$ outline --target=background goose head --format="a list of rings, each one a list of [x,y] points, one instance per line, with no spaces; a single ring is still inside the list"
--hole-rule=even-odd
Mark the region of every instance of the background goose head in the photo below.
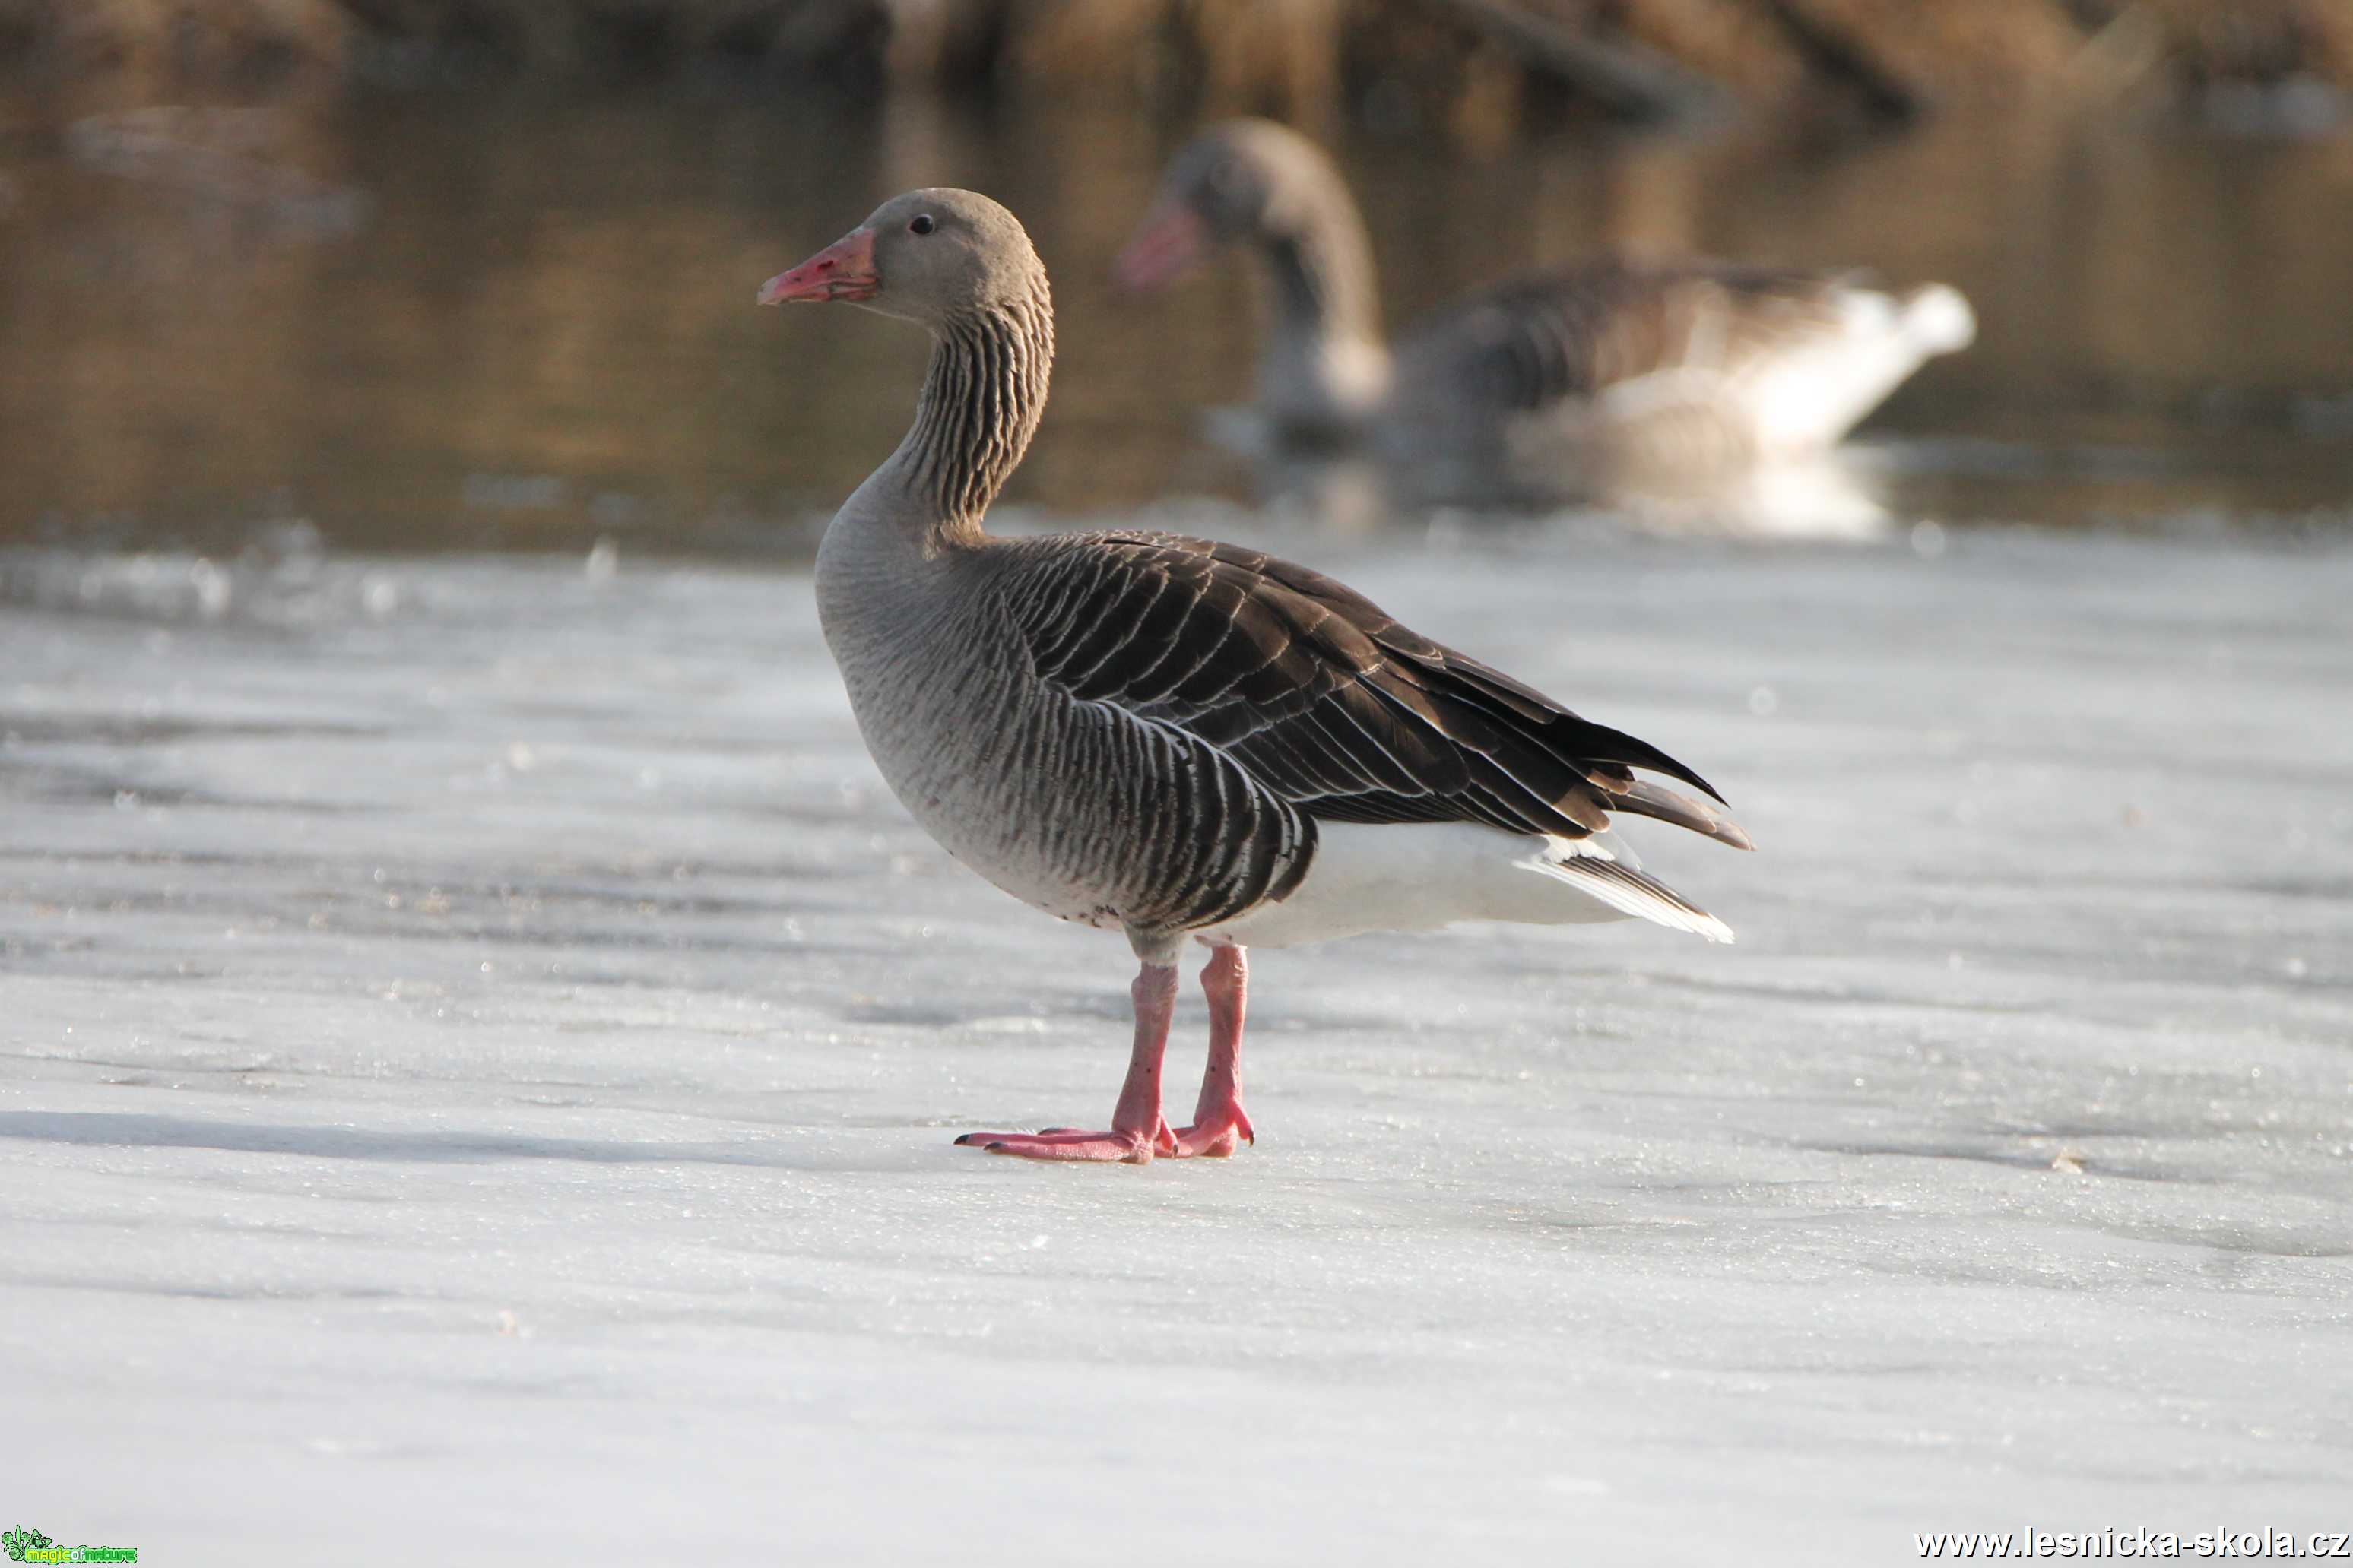
[[[1241,240],[1303,240],[1335,220],[1353,223],[1354,206],[1339,174],[1321,147],[1272,121],[1243,118],[1227,121],[1206,131],[1176,153],[1164,176],[1158,198],[1116,263],[1120,280],[1131,289],[1150,289],[1164,286],[1203,259],[1216,247]]]
[[[1045,270],[1024,228],[1009,211],[987,196],[960,189],[931,188],[908,192],[884,202],[857,228],[805,261],[768,280],[756,296],[760,304],[844,300],[937,330],[965,320],[1000,313],[1039,299],[1046,289]]]
[[[1314,142],[1271,121],[1242,118],[1214,126],[1183,149],[1171,163],[1157,199],[1117,263],[1118,279],[1132,289],[1157,289],[1226,243],[1247,242],[1257,262],[1265,327],[1257,377],[1257,402],[1290,441],[1350,440],[1376,416],[1389,390],[1390,361],[1383,342],[1370,246],[1358,210],[1335,165]]]

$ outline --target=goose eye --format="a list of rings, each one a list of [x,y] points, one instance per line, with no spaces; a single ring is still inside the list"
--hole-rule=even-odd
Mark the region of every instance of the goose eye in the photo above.
[[[930,214],[920,214],[911,220],[908,226],[909,232],[918,236],[925,236],[933,232],[935,226],[935,221]]]

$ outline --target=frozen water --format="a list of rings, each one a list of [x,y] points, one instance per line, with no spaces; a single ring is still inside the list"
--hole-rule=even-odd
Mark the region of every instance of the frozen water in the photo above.
[[[1185,521],[1314,556],[1409,618],[1683,755],[1722,785],[1763,847],[1755,857],[1637,823],[1647,863],[1740,930],[1732,950],[1639,925],[1365,940],[1261,961],[1247,1068],[1261,1144],[1232,1162],[1050,1169],[951,1148],[955,1130],[1102,1118],[1124,1065],[1125,945],[1025,912],[944,859],[881,791],[859,746],[796,574],[597,563],[12,557],[0,618],[0,1462],[15,1521],[172,1563],[543,1560],[1401,1562],[1900,1562],[1927,1530],[2353,1526],[2353,554],[2339,547],[1937,531],[1859,549],[1518,533],[1421,541],[1283,538],[1240,516]],[[1188,994],[1170,1078],[1186,1101],[1203,1020]]]

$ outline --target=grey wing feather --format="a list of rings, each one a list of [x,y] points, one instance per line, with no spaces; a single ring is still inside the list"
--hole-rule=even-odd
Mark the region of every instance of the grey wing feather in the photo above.
[[[1535,411],[1663,370],[1702,367],[1735,375],[1806,342],[1831,339],[1848,330],[1840,304],[1852,279],[1846,275],[1698,262],[1651,265],[1612,260],[1507,281],[1472,296],[1430,321],[1399,351],[1399,383],[1430,396],[1463,399],[1492,410]]]

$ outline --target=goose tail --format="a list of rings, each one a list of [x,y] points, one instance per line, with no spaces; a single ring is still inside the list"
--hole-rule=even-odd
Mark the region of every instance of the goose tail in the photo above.
[[[1613,837],[1605,835],[1583,840],[1547,839],[1543,848],[1519,862],[1524,868],[1561,880],[1620,913],[1700,936],[1714,943],[1731,944],[1736,940],[1731,927],[1639,868],[1623,850],[1596,840]]]

